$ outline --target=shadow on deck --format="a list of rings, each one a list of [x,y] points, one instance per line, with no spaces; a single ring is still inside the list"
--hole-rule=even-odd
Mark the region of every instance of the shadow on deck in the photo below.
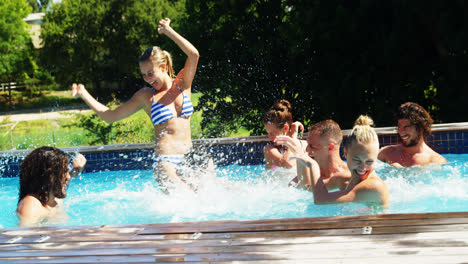
[[[13,228],[0,230],[0,263],[176,263],[224,263],[228,262],[243,263],[410,263],[468,263],[468,212],[449,213],[397,214],[308,218],[251,220],[239,221],[221,221],[120,225],[57,227]]]

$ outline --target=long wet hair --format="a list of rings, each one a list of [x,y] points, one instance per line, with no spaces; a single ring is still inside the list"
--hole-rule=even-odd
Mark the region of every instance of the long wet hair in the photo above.
[[[399,119],[406,119],[410,120],[411,124],[415,126],[418,132],[423,132],[424,139],[431,135],[431,127],[433,123],[433,120],[427,111],[423,107],[416,103],[412,102],[407,102],[401,105],[400,105],[394,117],[397,123]]]
[[[366,115],[360,115],[356,121],[351,133],[347,138],[345,148],[348,148],[355,142],[362,144],[367,144],[375,142],[379,143],[378,142],[378,137],[373,127],[374,124],[372,118]]]
[[[165,64],[169,76],[173,78],[175,77],[173,66],[172,58],[169,52],[166,51],[157,46],[152,46],[154,47],[148,47],[141,55],[139,59],[140,64],[141,63],[150,60],[156,65],[159,66],[163,64]]]
[[[270,108],[264,115],[264,123],[267,124],[267,123],[272,124],[279,128],[283,128],[284,124],[288,124],[290,127],[293,122],[292,112],[292,108],[290,102],[286,100],[283,99],[276,103],[272,106]]]
[[[47,203],[51,192],[58,198],[65,198],[66,194],[62,190],[66,183],[66,174],[68,170],[69,156],[64,152],[57,148],[47,146],[43,146],[34,150],[30,153],[26,157],[21,164],[20,169],[20,176],[19,202],[28,195],[30,195],[38,199],[44,207]]]

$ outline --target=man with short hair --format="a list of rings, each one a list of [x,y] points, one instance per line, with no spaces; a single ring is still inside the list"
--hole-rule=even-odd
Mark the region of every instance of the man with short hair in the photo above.
[[[348,182],[351,177],[351,173],[346,164],[341,158],[340,153],[340,145],[342,141],[342,132],[340,127],[334,120],[324,120],[311,126],[307,139],[307,146],[306,150],[307,154],[317,162],[320,168],[320,175],[328,190],[337,189],[344,190]],[[297,177],[293,181],[297,182]]]
[[[445,164],[446,160],[444,157],[437,153],[428,146],[425,141],[431,134],[431,128],[433,121],[428,112],[421,106],[412,102],[408,102],[401,105],[398,109],[395,118],[397,122],[398,132],[398,136],[401,143],[384,147],[379,151],[378,159],[391,165],[397,167],[408,167],[416,165],[437,164]]]

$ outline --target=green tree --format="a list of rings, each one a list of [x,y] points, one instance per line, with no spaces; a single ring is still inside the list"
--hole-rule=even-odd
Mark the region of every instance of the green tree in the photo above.
[[[32,55],[32,44],[30,36],[26,29],[28,25],[22,20],[31,12],[31,7],[23,0],[11,0],[9,1],[0,1],[0,82],[21,82],[27,75],[27,73],[32,71],[35,64]],[[10,94],[10,101],[11,99],[11,92]]]
[[[426,107],[437,120],[447,122],[465,121],[463,101],[468,94],[466,69],[467,61],[468,34],[464,30],[468,22],[465,18],[468,6],[464,1],[423,1],[293,0],[250,1],[214,0],[203,1],[187,0],[187,20],[184,26],[190,34],[189,38],[199,49],[201,56],[194,87],[204,93],[197,107],[204,110],[203,128],[212,136],[219,136],[226,129],[237,129],[239,122],[256,134],[263,133],[262,114],[275,102],[283,98],[292,102],[296,120],[302,121],[307,125],[316,121],[329,118],[335,119],[345,128],[350,128],[358,114],[366,113],[372,116],[378,126],[393,125],[392,115],[398,105],[406,101],[415,101]]]
[[[160,18],[167,16],[173,18],[176,26],[178,15],[184,12],[184,1],[142,0],[112,0],[108,1],[90,0],[65,0],[60,3],[54,3],[46,14],[43,32],[43,37],[45,44],[41,56],[42,65],[55,74],[57,82],[65,87],[70,86],[72,82],[80,82],[91,85],[89,87],[95,95],[108,100],[111,94],[115,94],[119,98],[126,98],[144,85],[139,73],[138,58],[142,51],[148,46],[162,44],[163,49],[168,41],[162,41],[157,33],[157,24]]]

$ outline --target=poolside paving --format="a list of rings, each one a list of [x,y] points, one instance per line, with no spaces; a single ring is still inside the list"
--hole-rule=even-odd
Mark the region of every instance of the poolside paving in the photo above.
[[[376,215],[250,220],[236,221],[232,220],[199,222],[88,226],[17,228],[0,229],[0,263],[234,263],[468,263],[468,212],[448,213],[396,214]]]
[[[79,109],[64,110],[54,111],[47,111],[41,112],[41,111],[33,113],[20,113],[22,112],[14,113],[0,113],[0,123],[7,119],[11,122],[29,121],[33,120],[54,119],[66,118],[70,118],[70,114],[83,113],[87,113],[92,110],[79,108]]]

